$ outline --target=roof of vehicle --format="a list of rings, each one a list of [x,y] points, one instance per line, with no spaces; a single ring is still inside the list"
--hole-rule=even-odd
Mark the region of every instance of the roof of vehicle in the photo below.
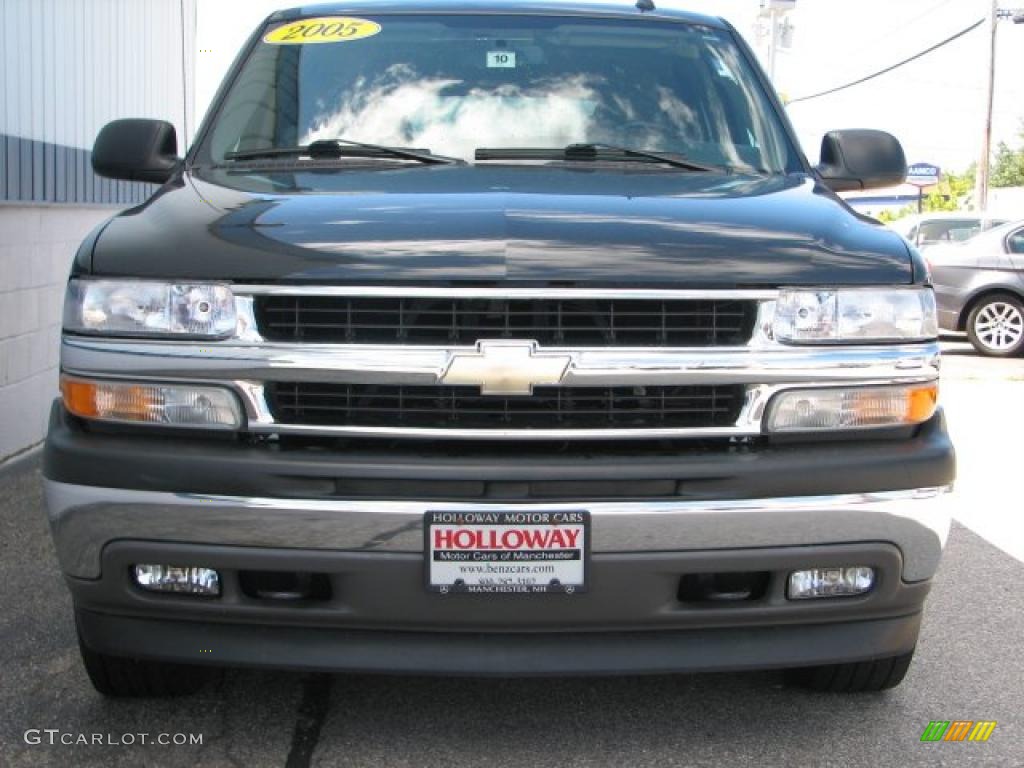
[[[1024,219],[1020,219],[983,231],[967,240],[941,243],[932,247],[928,252],[928,257],[932,262],[948,266],[960,264],[970,264],[962,259],[987,254],[1000,254],[1004,252],[1004,242],[1007,236],[1024,226]]]
[[[984,231],[967,241],[976,240],[980,242],[984,242],[990,240],[998,240],[1000,241],[1008,235],[1024,225],[1024,219],[1009,221]]]
[[[656,19],[700,24],[725,29],[726,24],[722,19],[658,5],[658,0],[654,0],[655,10],[641,12],[633,0],[590,0],[586,2],[550,0],[478,0],[457,2],[449,0],[350,0],[346,2],[320,3],[294,7],[276,12],[270,19],[277,21],[306,16],[377,14],[468,14],[563,15],[602,17]]]

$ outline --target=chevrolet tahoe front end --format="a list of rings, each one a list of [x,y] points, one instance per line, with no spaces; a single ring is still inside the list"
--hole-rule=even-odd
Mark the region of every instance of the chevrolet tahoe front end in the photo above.
[[[116,216],[82,244],[69,284],[61,353],[62,398],[54,404],[45,454],[47,504],[58,556],[74,599],[83,656],[96,688],[113,695],[189,690],[199,664],[400,673],[538,676],[785,667],[814,688],[877,690],[900,682],[916,644],[922,609],[950,524],[941,498],[954,478],[953,452],[938,403],[939,354],[934,298],[922,260],[899,236],[849,210],[832,189],[889,181],[906,166],[896,141],[868,131],[829,134],[819,169],[807,166],[771,88],[734,31],[718,19],[626,7],[495,4],[484,11],[437,5],[348,5],[275,13],[249,41],[185,160],[178,161],[165,123],[121,120],[100,134],[93,160],[108,175],[164,182],[147,204]]]

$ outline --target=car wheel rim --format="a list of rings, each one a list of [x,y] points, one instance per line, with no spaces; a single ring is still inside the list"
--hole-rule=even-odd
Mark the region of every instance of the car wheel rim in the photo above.
[[[1004,302],[993,302],[986,305],[979,310],[975,320],[975,334],[981,343],[986,347],[993,350],[1003,351],[1014,348],[1024,336],[1024,315],[1019,308],[1012,304]]]

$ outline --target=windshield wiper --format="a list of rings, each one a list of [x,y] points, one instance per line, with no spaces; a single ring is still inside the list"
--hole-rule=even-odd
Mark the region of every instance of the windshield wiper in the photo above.
[[[692,171],[709,172],[728,170],[727,168],[701,164],[687,159],[681,155],[624,147],[601,143],[576,143],[561,149],[555,148],[478,148],[475,153],[475,160],[519,160],[542,159],[583,160],[605,160],[612,161],[633,158],[641,158]]]
[[[433,154],[426,150],[413,150],[360,142],[337,138],[314,141],[307,145],[288,147],[277,147],[227,152],[224,156],[226,160],[238,161],[263,158],[308,156],[313,159],[348,157],[393,157],[417,161],[426,164],[464,164],[464,160]]]

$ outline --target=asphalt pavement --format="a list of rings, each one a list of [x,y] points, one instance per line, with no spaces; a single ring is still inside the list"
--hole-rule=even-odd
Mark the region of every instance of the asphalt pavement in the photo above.
[[[785,688],[779,673],[759,673],[554,680],[492,680],[310,675],[231,670],[196,696],[169,700],[107,701],[94,693],[79,662],[68,596],[59,575],[42,508],[38,457],[31,455],[0,470],[0,766],[359,766],[472,767],[539,766],[1024,766],[1024,590],[1020,442],[1024,429],[1024,360],[984,360],[961,343],[949,343],[942,388],[962,467],[955,499],[962,524],[955,525],[931,595],[915,662],[901,687],[882,694],[826,695]],[[995,720],[998,725],[987,743],[920,743],[920,736],[930,720]],[[169,740],[201,736],[202,744],[157,744],[161,733]]]

